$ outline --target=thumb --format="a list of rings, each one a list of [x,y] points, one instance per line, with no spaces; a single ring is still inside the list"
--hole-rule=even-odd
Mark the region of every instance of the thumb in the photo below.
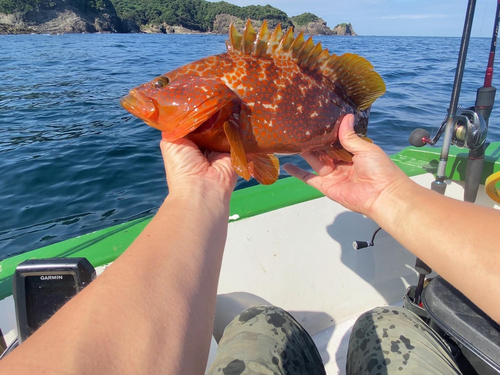
[[[341,144],[345,149],[353,154],[356,154],[370,147],[372,144],[361,138],[355,133],[354,128],[355,116],[350,114],[344,117],[340,126],[339,131],[339,139]]]

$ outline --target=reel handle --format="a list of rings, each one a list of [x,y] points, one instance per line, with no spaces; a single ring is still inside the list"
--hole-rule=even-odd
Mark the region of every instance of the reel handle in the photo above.
[[[413,130],[409,137],[409,143],[413,146],[417,147],[421,147],[425,145],[426,144],[432,144],[432,141],[431,141],[429,132],[427,130],[420,128],[416,128],[418,129]]]

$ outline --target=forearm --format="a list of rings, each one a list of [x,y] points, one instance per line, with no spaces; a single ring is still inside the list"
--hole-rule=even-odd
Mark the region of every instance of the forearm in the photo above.
[[[498,227],[500,220],[500,212],[472,204],[451,199],[424,188],[409,180],[396,189],[386,192],[378,199],[374,208],[372,218],[404,246],[420,258],[461,291],[495,320],[500,321],[500,308],[496,302],[499,298],[500,272],[500,253],[497,248],[500,241],[500,231]]]
[[[181,373],[192,374],[203,373],[208,352],[214,316],[216,291],[227,228],[229,196],[186,195],[168,197],[150,224],[124,254],[87,288],[70,302],[35,334],[8,357],[12,369],[31,371],[36,368],[51,373],[91,373],[95,374],[130,373]],[[21,350],[29,351],[30,355],[23,358]],[[39,362],[48,367],[40,369]]]

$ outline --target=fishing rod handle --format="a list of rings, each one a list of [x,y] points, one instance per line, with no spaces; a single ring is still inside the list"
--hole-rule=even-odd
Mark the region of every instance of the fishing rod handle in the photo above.
[[[478,88],[476,97],[475,108],[476,113],[481,114],[487,124],[493,108],[496,92],[496,88],[492,86],[488,87],[483,87]]]
[[[474,203],[476,199],[480,183],[481,176],[484,162],[484,151],[482,156],[477,158],[471,158],[471,155],[467,161],[465,177],[464,196],[464,201]],[[469,155],[473,152],[471,151]]]

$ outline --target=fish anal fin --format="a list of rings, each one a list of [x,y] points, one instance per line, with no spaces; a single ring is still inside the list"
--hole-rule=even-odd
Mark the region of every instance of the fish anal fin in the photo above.
[[[226,135],[230,146],[230,153],[231,161],[233,168],[237,174],[243,178],[248,181],[250,178],[249,166],[247,160],[241,136],[237,129],[227,121],[225,121],[223,127]]]
[[[348,162],[352,162],[352,157],[354,156],[350,152],[343,148],[339,141],[338,143],[333,144],[331,148],[325,150],[321,150],[321,153],[322,152],[330,157],[335,160],[339,161]],[[369,138],[365,136],[360,136],[361,139],[370,143],[374,142]]]
[[[249,162],[248,166],[250,173],[260,184],[267,185],[273,184],[278,178],[279,174],[279,159],[275,156],[271,154],[249,154],[248,157]]]
[[[322,150],[325,154],[332,158],[335,161],[351,162],[352,160],[353,155],[342,147],[339,142],[331,148],[326,150]]]

